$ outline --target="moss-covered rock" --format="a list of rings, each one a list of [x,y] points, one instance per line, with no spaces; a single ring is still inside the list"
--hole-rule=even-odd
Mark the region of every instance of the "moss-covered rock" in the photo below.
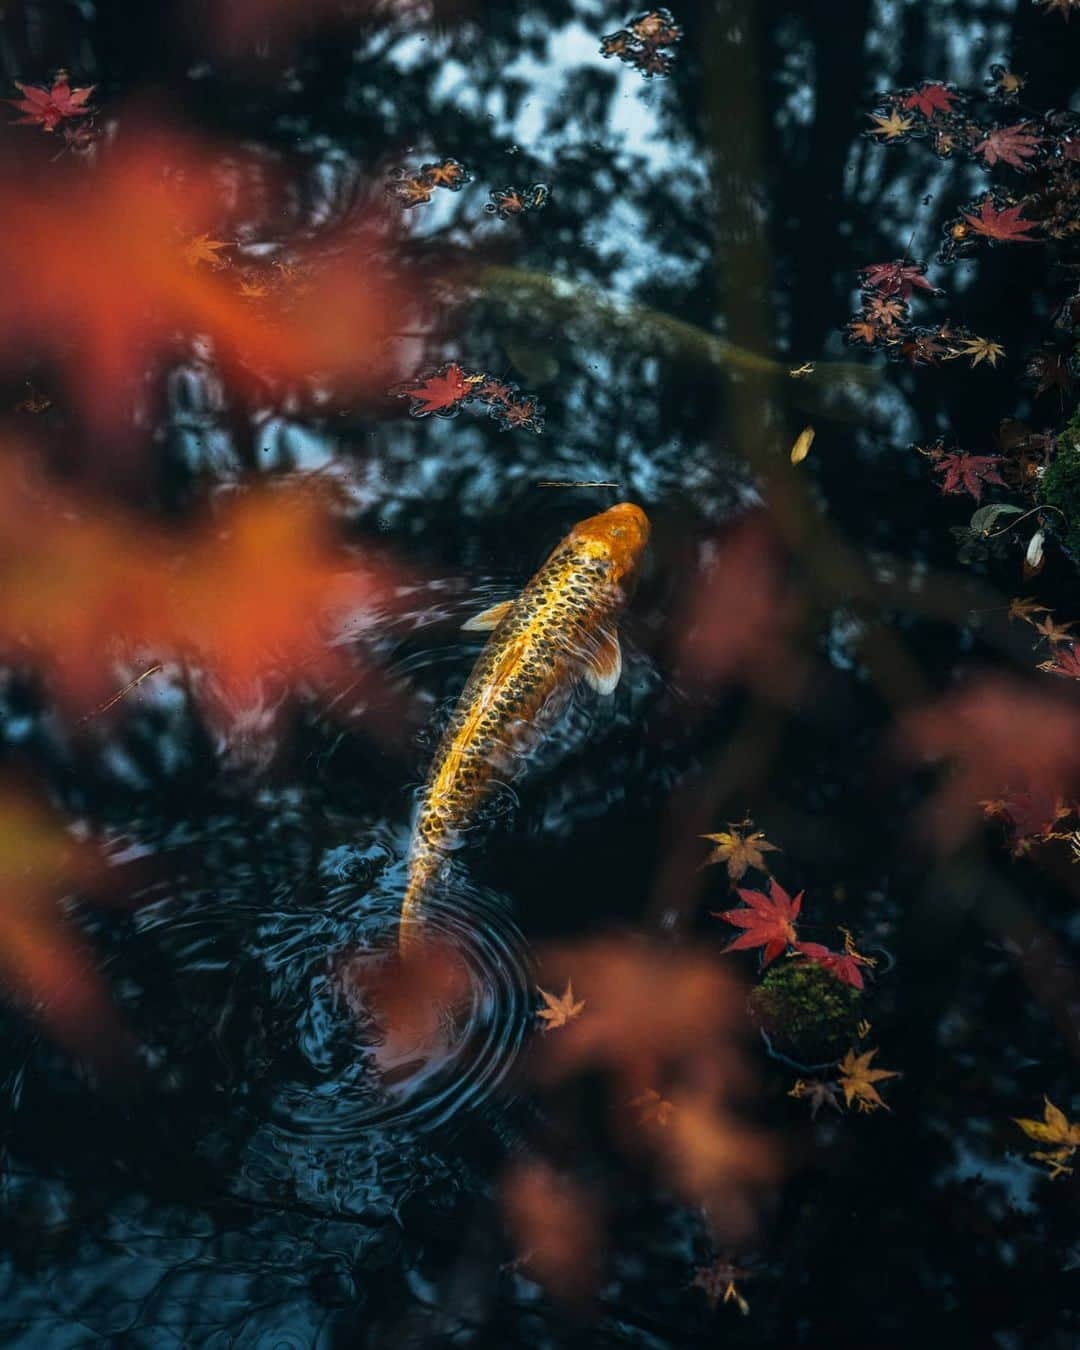
[[[777,1051],[802,1064],[809,1065],[835,1059],[850,1045],[862,1015],[860,993],[817,964],[805,959],[789,959],[772,966],[750,997],[751,1012]]]
[[[1080,408],[1059,434],[1055,456],[1043,473],[1038,494],[1040,503],[1057,508],[1064,517],[1052,527],[1060,536],[1064,546],[1076,560],[1080,560]]]

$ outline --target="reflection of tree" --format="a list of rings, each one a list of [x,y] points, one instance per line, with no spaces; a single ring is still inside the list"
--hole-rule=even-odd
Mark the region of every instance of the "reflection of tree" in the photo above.
[[[245,403],[196,359],[174,371],[162,396],[163,501],[181,505],[197,488],[271,462],[348,470],[359,527],[377,519],[446,572],[521,571],[594,497],[538,495],[535,478],[614,478],[656,514],[672,558],[728,513],[755,466],[782,542],[807,553],[798,580],[816,621],[843,612],[877,685],[838,660],[816,669],[804,706],[787,726],[754,688],[735,736],[727,704],[709,705],[688,741],[675,694],[639,696],[644,750],[615,711],[563,782],[523,791],[522,814],[537,827],[494,842],[476,868],[515,897],[534,925],[615,916],[657,870],[660,807],[685,770],[673,830],[762,798],[799,839],[821,897],[842,880],[900,961],[895,985],[905,1009],[896,1061],[920,1106],[823,1154],[827,1177],[801,1178],[786,1196],[768,1257],[784,1277],[763,1282],[739,1344],[847,1343],[854,1323],[902,1338],[935,1333],[958,1300],[972,1316],[972,1338],[1055,1332],[1062,1278],[1045,1254],[1068,1246],[1065,1208],[1019,1214],[1002,1173],[976,1181],[980,1161],[1006,1152],[994,1131],[1024,1065],[1047,1061],[1054,1033],[999,951],[967,920],[973,896],[993,933],[1021,935],[1025,970],[1062,1026],[1071,988],[1012,885],[971,855],[940,869],[920,909],[918,865],[896,852],[897,800],[876,792],[866,760],[885,715],[920,688],[901,638],[934,670],[948,668],[973,638],[945,622],[996,602],[960,584],[915,595],[903,568],[879,579],[869,549],[950,564],[946,524],[955,518],[894,443],[897,419],[985,444],[998,416],[1015,411],[1003,382],[895,368],[833,405],[816,379],[793,383],[780,372],[805,360],[876,363],[844,351],[838,336],[859,266],[900,256],[916,223],[916,256],[934,253],[936,224],[964,194],[965,170],[944,169],[920,145],[887,150],[858,138],[870,94],[930,76],[978,81],[998,56],[1027,73],[1033,102],[1066,103],[1075,51],[1031,4],[704,2],[678,13],[687,30],[672,79],[650,83],[598,57],[599,36],[627,17],[587,0],[500,4],[418,35],[408,19],[353,20],[305,41],[288,63],[228,66],[210,59],[184,4],[23,2],[0,37],[5,70],[27,80],[62,65],[97,83],[110,114],[143,88],[222,141],[254,141],[296,173],[293,215],[313,231],[356,218],[393,167],[450,153],[470,166],[474,184],[408,216],[408,262],[429,284],[431,338],[400,338],[402,376],[451,355],[518,380],[548,406],[544,437],[512,435],[479,418],[414,423],[390,400],[371,409],[286,407],[268,392]],[[240,1156],[251,1165],[264,1209],[213,1210],[222,1235],[190,1240],[196,1292],[258,1303],[253,1267],[275,1269],[286,1223],[302,1228],[290,1277],[352,1317],[359,1287],[383,1328],[425,1323],[408,1283],[419,1261],[444,1289],[479,1289],[472,1311],[498,1344],[523,1343],[549,1315],[495,1279],[486,1240],[406,1257],[372,1209],[407,1194],[405,1231],[492,1232],[496,1218],[464,1203],[472,1184],[433,1147],[399,1155],[392,1140],[310,1158],[257,1131],[260,1064],[296,1030],[236,1013],[224,966],[252,967],[250,929],[273,928],[285,908],[311,931],[323,918],[319,852],[366,818],[380,842],[363,866],[384,866],[386,817],[405,813],[404,768],[308,713],[268,805],[237,818],[214,812],[231,788],[182,698],[123,723],[105,744],[62,745],[31,688],[13,683],[4,690],[4,727],[75,810],[94,803],[177,851],[176,888],[188,910],[166,961],[147,939],[124,975],[148,981],[130,1000],[183,1066],[184,1093],[199,1092],[200,1127],[246,1102],[231,1137],[217,1140],[208,1191]],[[695,1233],[690,1218],[626,1199],[622,1225],[636,1256],[617,1271],[601,1345],[632,1324],[661,1344],[694,1344],[696,1306],[678,1299]],[[954,268],[945,283],[968,324],[1022,350],[1046,319],[1044,261],[1035,254],[987,254],[973,286]],[[62,1133],[49,1071],[31,1067],[18,1145],[44,1168],[79,1151]],[[920,1255],[905,1307],[865,1249],[868,1220]],[[494,222],[481,212],[489,187],[550,184],[550,205],[522,222]],[[809,399],[819,438],[801,475],[780,460],[803,421]],[[424,670],[433,700],[454,691],[470,653],[450,647],[444,667]],[[514,1128],[478,1126],[469,1163],[481,1176]],[[417,659],[446,613],[440,591],[406,652]],[[151,1139],[177,1088],[167,1082],[138,1119]],[[615,779],[625,795],[612,819],[587,816]],[[847,544],[817,531],[820,491]],[[684,911],[695,892],[679,857],[671,870]],[[366,1219],[325,1208],[338,1185]],[[272,1002],[256,977],[235,1003]],[[250,1246],[233,1280],[227,1239]],[[205,899],[222,894],[229,910],[206,923]],[[33,1140],[41,1117],[51,1120],[48,1157]],[[183,966],[193,930],[202,973]],[[660,871],[657,912],[675,909]],[[175,1120],[175,1152],[197,1149]],[[170,1307],[193,1303],[178,1278]],[[133,1185],[154,1185],[155,1155]],[[387,1177],[366,1181],[373,1156]]]

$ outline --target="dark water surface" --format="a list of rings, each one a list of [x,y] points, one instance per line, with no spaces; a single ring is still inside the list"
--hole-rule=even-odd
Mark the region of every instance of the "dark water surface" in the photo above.
[[[597,52],[632,13],[589,1],[489,5],[435,20],[404,4],[311,31],[290,52],[277,37],[243,61],[212,56],[189,4],[24,2],[6,7],[0,53],[5,79],[39,82],[63,66],[113,108],[142,93],[210,136],[274,149],[298,176],[298,214],[316,225],[381,195],[393,167],[454,155],[474,181],[408,213],[406,250],[427,263],[472,252],[502,271],[467,304],[443,305],[432,266],[431,335],[400,341],[403,376],[450,359],[511,377],[545,404],[544,432],[506,431],[479,414],[411,420],[394,398],[323,416],[225,406],[197,358],[173,374],[158,422],[150,512],[179,512],[206,489],[248,474],[316,470],[341,479],[351,535],[387,546],[416,572],[402,609],[341,639],[378,656],[403,698],[391,714],[355,690],[331,708],[303,704],[277,738],[255,716],[226,734],[204,723],[179,678],[147,684],[114,716],[73,737],[30,683],[4,684],[0,732],[7,759],[33,767],[64,811],[113,838],[111,863],[141,903],[127,910],[74,907],[136,1045],[137,1073],[81,1065],[6,1010],[0,1059],[0,1343],[16,1347],[636,1346],[876,1346],[1071,1347],[1080,1341],[1076,1181],[1045,1182],[1009,1118],[1077,1103],[1076,883],[978,846],[936,862],[912,843],[910,816],[924,786],[888,770],[882,746],[896,707],[947,685],[966,662],[1026,668],[1028,648],[969,612],[1008,599],[1013,579],[958,568],[948,527],[968,519],[906,447],[942,434],[985,448],[1001,416],[1033,414],[1011,372],[911,370],[843,346],[861,265],[936,252],[940,224],[984,179],[911,145],[885,150],[860,136],[875,93],[935,78],[978,89],[995,60],[1025,73],[1037,108],[1075,106],[1080,30],[1022,0],[863,0],[685,3],[673,74],[651,80]],[[591,1311],[569,1309],[528,1278],[499,1217],[498,1177],[543,1138],[548,1101],[528,1086],[538,954],[545,942],[616,930],[717,949],[723,876],[697,873],[697,836],[747,812],[785,851],[777,875],[807,894],[821,932],[848,924],[881,959],[866,1011],[892,1081],[889,1113],[818,1116],[785,1095],[796,1075],[756,1046],[760,1121],[788,1139],[788,1175],[765,1205],[758,1234],[735,1251],[751,1312],[709,1307],[692,1274],[717,1256],[700,1211],[610,1165],[595,1108],[588,1142],[558,1145],[609,1193],[605,1275]],[[494,800],[430,920],[462,946],[474,983],[433,1058],[375,1069],[378,1040],[361,989],[393,945],[414,792],[478,649],[459,622],[519,587],[573,522],[622,498],[641,503],[654,523],[653,559],[624,627],[624,679],[612,700],[578,694],[526,775]],[[717,542],[761,502],[751,465],[785,452],[807,421],[818,435],[789,506],[846,540],[860,572],[896,586],[885,626],[912,663],[875,678],[858,643],[879,618],[859,606],[856,575],[811,596],[789,639],[778,625],[775,667],[810,662],[793,703],[769,696],[770,673],[702,692],[679,665],[686,615]],[[1019,354],[1045,335],[1056,293],[1040,251],[998,249],[950,272],[948,305]],[[817,361],[811,379],[767,378],[657,328],[648,310],[792,366]],[[539,182],[552,190],[545,209],[505,223],[482,213],[489,189]],[[952,574],[951,610],[928,617],[914,600],[935,568]],[[1009,949],[1017,905],[1058,945]],[[1076,576],[1058,556],[1044,580],[1068,602]],[[539,480],[614,480],[620,488],[537,488]],[[744,594],[715,597],[736,622]],[[819,564],[792,562],[797,582]]]

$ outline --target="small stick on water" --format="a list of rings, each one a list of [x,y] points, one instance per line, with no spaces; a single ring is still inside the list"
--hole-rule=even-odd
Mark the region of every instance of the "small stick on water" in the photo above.
[[[75,724],[78,729],[109,710],[147,679],[163,669],[163,662],[154,664],[105,701],[79,719]]]
[[[621,484],[616,482],[597,480],[542,480],[537,482],[536,487],[555,488],[597,487],[612,488],[619,488]]]

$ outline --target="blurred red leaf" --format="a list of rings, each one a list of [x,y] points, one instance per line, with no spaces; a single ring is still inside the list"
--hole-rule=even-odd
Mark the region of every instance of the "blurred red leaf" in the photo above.
[[[694,585],[679,625],[680,643],[676,659],[688,682],[702,686],[738,681],[782,701],[791,700],[805,676],[806,660],[795,648],[793,638],[802,612],[798,596],[784,574],[782,559],[766,523],[756,516],[741,523],[723,542]]]
[[[905,95],[900,101],[900,107],[917,111],[929,119],[938,111],[947,114],[952,111],[952,104],[958,97],[958,92],[939,82],[927,82]]]
[[[595,1291],[599,1281],[603,1236],[596,1197],[588,1194],[578,1182],[539,1159],[514,1164],[503,1178],[502,1201],[506,1220],[519,1254],[516,1264],[558,1298],[577,1303]]]
[[[114,1013],[76,929],[62,918],[57,903],[74,888],[96,884],[103,874],[103,863],[92,845],[77,841],[42,803],[7,783],[0,786],[0,984],[19,1003],[28,1005],[53,1037],[70,1048],[85,1053],[115,1047],[120,1038]]]
[[[923,814],[923,824],[939,847],[954,844],[971,832],[979,817],[979,802],[1006,792],[1031,792],[1046,800],[1070,795],[1070,788],[1080,780],[1080,707],[1006,679],[988,676],[901,717],[894,735],[903,755],[949,760],[951,767]]]
[[[374,1015],[382,1035],[375,1052],[376,1063],[384,1074],[447,1050],[448,1020],[467,1003],[473,985],[469,967],[462,953],[449,942],[427,939],[410,952],[408,961],[394,955],[382,958],[373,968],[365,958],[357,957],[346,966],[342,977],[346,995],[357,1009]]]
[[[573,971],[575,991],[587,1002],[587,1014],[544,1041],[534,1070],[541,1081],[553,1083],[598,1068],[610,1073],[615,1122],[630,1148],[649,1157],[664,1180],[692,1203],[708,1205],[713,1230],[729,1237],[746,1236],[753,1226],[753,1202],[760,1188],[777,1177],[781,1166],[774,1140],[739,1117],[734,1104],[752,1082],[740,1041],[746,1026],[744,993],[713,957],[664,946],[617,939],[602,939],[545,954],[544,973],[557,986]],[[670,1103],[671,1110],[660,1114],[636,1109],[653,1094]]]
[[[376,362],[382,340],[399,321],[404,296],[362,246],[358,231],[312,259],[308,286],[293,289],[281,305],[253,309],[227,272],[189,266],[185,256],[192,236],[208,236],[226,225],[225,215],[242,210],[242,191],[222,173],[222,157],[188,138],[145,133],[112,147],[92,167],[70,161],[47,165],[48,173],[5,177],[0,187],[0,208],[5,224],[5,247],[0,264],[0,330],[6,357],[20,360],[36,352],[62,362],[73,396],[101,428],[118,430],[130,422],[133,391],[140,375],[181,336],[209,338],[234,377],[264,376],[295,380],[320,372],[356,388],[373,388],[385,379]]]
[[[336,545],[326,501],[309,488],[239,491],[209,518],[172,531],[139,517],[84,503],[18,475],[10,463],[0,477],[0,647],[9,658],[44,664],[62,698],[82,710],[114,689],[113,661],[123,653],[185,660],[206,671],[211,705],[228,713],[251,703],[261,676],[269,672],[328,680],[356,673],[342,647],[328,645],[324,622],[328,609],[384,602],[398,577],[386,563],[351,553]]]

